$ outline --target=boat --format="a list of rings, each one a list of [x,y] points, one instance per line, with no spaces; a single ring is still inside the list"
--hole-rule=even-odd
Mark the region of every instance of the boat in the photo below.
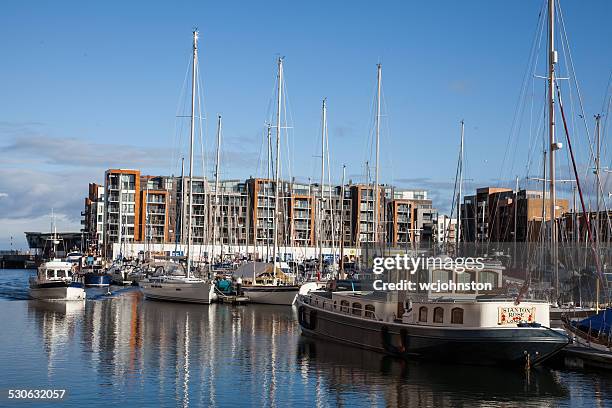
[[[247,297],[251,303],[255,303],[281,305],[292,305],[300,289],[300,285],[294,284],[290,278],[281,271],[278,263],[275,265],[271,263],[259,262],[248,262],[237,269],[234,273],[234,277],[239,277],[242,281],[241,291]]]
[[[193,194],[189,194],[187,233],[187,246],[186,269],[176,263],[170,263],[164,267],[157,268],[155,272],[146,279],[140,280],[139,285],[146,299],[180,302],[209,304],[216,300],[215,286],[211,280],[194,277],[192,273],[192,250]],[[193,164],[194,160],[193,153],[193,147],[195,135],[195,108],[198,65],[198,30],[193,31],[192,65],[191,114],[189,176],[189,191],[193,192]]]
[[[146,279],[140,281],[139,286],[147,299],[179,302],[209,304],[216,300],[215,286],[211,282],[201,279],[189,276],[185,272],[184,268],[178,264],[169,263],[164,267],[158,267],[155,272]]]
[[[85,286],[94,287],[103,287],[108,286],[112,283],[112,279],[110,275],[103,270],[99,270],[91,269],[83,274],[83,281]]]
[[[30,288],[30,296],[35,299],[46,300],[84,300],[86,296],[83,284],[73,280],[72,263],[63,261],[55,258],[42,264],[38,269],[35,277],[30,278],[29,284]]]
[[[133,281],[132,274],[133,268],[131,265],[123,264],[113,264],[109,269],[107,273],[110,274],[111,278],[113,284],[121,286],[132,285]]]
[[[370,291],[316,291],[297,297],[299,323],[303,334],[375,351],[406,359],[421,359],[463,364],[533,366],[541,363],[563,349],[571,341],[562,331],[549,328],[549,304],[544,301],[526,301],[516,305],[515,300],[484,296],[474,299],[452,299],[415,302],[398,318],[398,302],[392,302],[390,293]]]

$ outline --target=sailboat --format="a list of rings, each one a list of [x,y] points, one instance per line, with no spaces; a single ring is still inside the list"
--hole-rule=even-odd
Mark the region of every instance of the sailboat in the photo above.
[[[56,258],[57,245],[59,244],[54,217],[52,215],[52,225],[53,235],[51,239],[53,250],[53,257],[48,261],[41,264],[37,271],[37,275],[29,279],[30,295],[33,299],[51,300],[84,300],[86,296],[83,283],[74,281],[73,266],[71,262],[66,261]]]
[[[274,181],[275,197],[274,215],[273,220],[274,225],[273,232],[273,251],[272,262],[261,263],[251,262],[246,263],[233,274],[243,279],[242,291],[252,303],[258,303],[282,305],[292,305],[301,286],[294,283],[296,278],[285,275],[281,270],[282,264],[278,256],[278,240],[279,208],[280,202],[279,197],[280,187],[279,172],[281,143],[280,139],[281,125],[283,81],[283,58],[278,58],[277,114],[276,121],[276,161]]]
[[[215,286],[211,281],[198,278],[192,276],[192,226],[193,194],[193,175],[195,124],[195,107],[198,55],[197,51],[198,31],[194,29],[193,34],[192,90],[191,100],[190,158],[189,167],[189,214],[187,230],[187,264],[186,269],[177,266],[170,271],[165,268],[159,268],[159,272],[140,282],[139,284],[146,298],[149,299],[182,302],[210,304],[216,299]]]

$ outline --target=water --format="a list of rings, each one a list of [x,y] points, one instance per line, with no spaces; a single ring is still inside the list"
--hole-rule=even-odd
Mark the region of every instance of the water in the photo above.
[[[294,308],[252,305],[237,307],[222,305],[205,306],[145,301],[137,288],[113,288],[113,297],[104,296],[105,289],[88,289],[88,300],[84,302],[53,303],[28,300],[27,279],[34,271],[0,270],[0,406],[47,406],[49,402],[7,401],[7,389],[67,389],[62,406],[217,406],[224,407],[247,406],[347,406],[352,407],[449,406],[522,406],[612,406],[612,376],[606,373],[555,370],[547,368],[535,369],[528,375],[520,370],[403,362],[367,351],[306,339],[301,336]]]

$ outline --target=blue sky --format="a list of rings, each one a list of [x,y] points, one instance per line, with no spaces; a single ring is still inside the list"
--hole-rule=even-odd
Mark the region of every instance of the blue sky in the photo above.
[[[263,126],[274,91],[276,56],[285,55],[286,82],[292,115],[293,175],[302,180],[319,177],[317,160],[321,98],[328,97],[332,177],[339,181],[342,163],[347,163],[349,176],[356,181],[363,172],[363,162],[369,156],[368,141],[371,126],[377,62],[383,63],[384,106],[381,181],[408,188],[428,188],[438,208],[449,209],[456,164],[460,118],[466,121],[467,178],[473,179],[473,188],[524,175],[526,153],[516,152],[509,169],[502,165],[542,1],[463,1],[417,2],[413,1],[205,2],[1,2],[0,19],[0,247],[6,247],[12,234],[18,246],[25,246],[22,231],[48,229],[51,206],[60,214],[59,229],[76,230],[88,181],[101,182],[105,167],[140,168],[144,173],[176,173],[177,133],[184,129],[174,116],[185,101],[183,85],[190,55],[192,27],[199,27],[203,94],[209,137],[214,134],[214,118],[218,112],[224,117],[224,177],[244,178],[258,173]],[[612,65],[612,3],[604,0],[588,2],[565,0],[562,5],[587,117],[601,110]]]

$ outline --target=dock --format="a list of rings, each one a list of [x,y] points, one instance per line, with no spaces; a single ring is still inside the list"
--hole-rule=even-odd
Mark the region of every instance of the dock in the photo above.
[[[240,305],[248,303],[250,299],[249,298],[245,296],[231,295],[227,295],[219,293],[218,294],[218,302],[221,303],[225,303],[235,305]]]

